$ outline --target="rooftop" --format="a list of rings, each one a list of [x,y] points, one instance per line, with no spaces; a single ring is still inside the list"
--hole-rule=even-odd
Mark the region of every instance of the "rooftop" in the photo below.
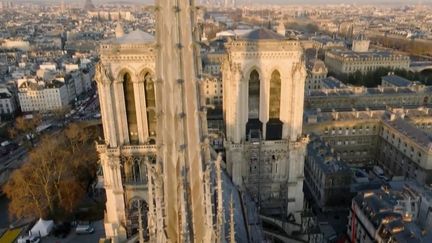
[[[109,43],[118,44],[143,44],[156,42],[154,36],[146,32],[139,30],[135,30],[131,32],[126,34],[125,33],[122,37],[112,39]]]
[[[312,134],[310,142],[307,147],[307,151],[308,156],[313,156],[315,164],[321,168],[323,172],[328,173],[335,173],[342,172],[351,173],[350,169],[345,162],[339,160],[336,155],[332,150],[330,146],[323,141],[319,136],[313,135]]]
[[[239,39],[246,40],[251,40],[255,41],[262,40],[282,40],[286,39],[284,36],[280,35],[273,31],[268,29],[263,28],[259,28],[251,31],[243,35],[239,36]]]
[[[392,127],[400,132],[406,136],[417,142],[417,144],[418,144],[424,147],[428,150],[432,150],[432,137],[421,129],[419,129],[412,124],[408,122],[405,119],[397,118],[394,120],[384,120],[384,123]]]
[[[411,85],[413,83],[409,80],[404,78],[397,75],[388,75],[383,77],[382,76],[382,80],[392,84],[399,87],[406,87]]]
[[[343,58],[359,59],[363,60],[377,58],[391,58],[389,57],[395,58],[393,57],[400,58],[405,58],[409,60],[409,57],[407,56],[402,55],[393,53],[388,51],[382,51],[374,50],[366,52],[355,52],[350,50],[346,50],[334,49],[334,50],[327,52]]]

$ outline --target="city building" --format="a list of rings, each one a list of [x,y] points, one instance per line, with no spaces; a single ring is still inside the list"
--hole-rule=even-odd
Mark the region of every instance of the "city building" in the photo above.
[[[385,242],[398,243],[427,242],[432,242],[431,223],[431,217],[429,211],[425,212],[425,208],[430,208],[431,191],[430,188],[422,188],[414,183],[404,183],[403,187],[394,189],[384,185],[380,190],[367,191],[362,192],[353,198],[348,219],[347,232],[351,243]]]
[[[13,91],[7,87],[5,86],[0,86],[0,116],[3,118],[7,117],[9,118],[13,117],[17,110],[16,97]]]
[[[310,142],[307,146],[307,156],[306,156],[304,169],[305,173],[305,179],[304,181],[305,187],[316,204],[322,211],[337,209],[349,206],[352,198],[351,193],[352,173],[350,168],[346,162],[341,160],[331,147],[327,144],[318,136],[312,135],[310,138]]]
[[[49,82],[42,81],[34,78],[32,79],[28,78],[26,79],[17,80],[18,94],[18,98],[22,113],[23,112],[29,112],[38,111],[45,112],[58,110],[66,107],[69,103],[69,99],[68,90],[64,82],[65,81],[55,79]]]
[[[310,111],[306,112],[305,117],[304,132],[308,134],[315,133],[322,137],[323,140],[328,143],[343,160],[350,164],[365,165],[372,165],[377,164],[381,166],[388,178],[397,177],[405,177],[419,182],[428,184],[432,183],[432,145],[432,139],[430,136],[430,129],[432,125],[431,112],[429,108],[420,107],[415,109],[391,108],[387,110],[373,110],[338,112],[314,112]]]
[[[365,73],[373,71],[379,68],[388,68],[393,70],[398,69],[409,70],[410,64],[410,57],[399,54],[397,54],[387,51],[368,51],[356,52],[352,50],[334,49],[325,52],[325,64],[330,72],[339,75],[347,75],[352,74],[358,71]],[[355,47],[360,49],[362,47]]]
[[[300,222],[300,212],[303,208],[303,165],[308,139],[302,135],[302,126],[304,87],[306,72],[303,57],[303,50],[298,41],[289,40],[282,36],[268,29],[256,29],[226,44],[227,55],[222,66],[223,86],[223,109],[226,131],[226,156],[228,172],[231,176],[234,183],[240,188],[249,191],[261,209],[261,213],[269,215],[281,215],[281,210],[286,211],[287,217],[296,222]]]
[[[321,85],[321,80],[326,78],[327,77],[328,71],[323,61],[322,61],[318,59],[314,59],[309,62],[306,66],[307,70],[307,74],[305,88],[305,92],[308,93],[309,91],[324,88],[322,84]]]
[[[217,108],[221,109],[222,107],[223,95],[223,86],[222,81],[220,78],[209,76],[211,77],[208,77],[204,78],[203,90],[204,96],[206,100],[206,104],[210,106],[214,106],[213,109]]]
[[[432,96],[432,86],[428,86],[414,82],[407,83],[403,78],[393,75],[389,75],[382,78],[382,84],[375,88],[367,88],[363,86],[356,86],[337,84],[337,80],[333,85],[326,87],[322,84],[322,89],[309,91],[305,99],[305,107],[312,110],[321,109],[322,111],[358,109],[359,110],[368,108],[373,109],[385,109],[386,106],[397,107],[416,107],[431,104]]]

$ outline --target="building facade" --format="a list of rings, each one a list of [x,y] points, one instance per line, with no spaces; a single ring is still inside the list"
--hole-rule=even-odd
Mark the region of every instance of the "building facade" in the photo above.
[[[357,52],[349,50],[339,50],[335,49],[335,50],[326,51],[325,56],[325,63],[328,69],[332,72],[336,74],[352,74],[358,71],[365,73],[375,70],[379,68],[402,69],[408,70],[410,65],[410,57],[385,51],[379,51]]]
[[[304,167],[305,173],[305,178],[304,182],[310,197],[314,200],[318,207],[323,211],[349,206],[352,198],[350,188],[352,176],[351,170],[345,161],[341,160],[339,156],[335,153],[333,149],[315,134],[310,137],[310,142],[307,146],[307,154]]]
[[[45,82],[34,79],[27,79],[23,80],[18,80],[18,98],[22,112],[29,112],[38,111],[45,112],[58,110],[66,107],[69,103],[69,97],[68,90],[64,82],[60,80],[54,80],[50,82]]]
[[[294,221],[299,221],[299,213],[303,207],[303,166],[307,140],[302,134],[302,126],[304,85],[306,73],[302,49],[298,41],[287,40],[283,37],[269,30],[263,29],[257,29],[226,44],[227,52],[222,68],[223,82],[223,110],[226,129],[226,140],[225,144],[228,173],[232,176],[233,182],[243,190],[249,191],[265,214],[281,213],[280,208],[286,209],[286,215]]]
[[[312,90],[319,89],[323,88],[323,87],[320,80],[324,79],[327,77],[328,71],[323,61],[319,60],[320,59],[316,59],[309,62],[306,67],[307,67],[307,75],[305,87],[305,92],[307,93]]]
[[[431,169],[432,161],[432,140],[430,136],[430,129],[432,122],[430,118],[431,112],[429,108],[420,107],[415,109],[410,109],[396,108],[385,110],[350,111],[346,112],[308,112],[305,116],[304,132],[308,134],[313,133],[317,134],[334,149],[340,158],[351,164],[366,165],[379,164],[384,170],[385,174],[389,177],[403,177],[415,180],[419,182],[428,184],[432,182],[432,173]]]
[[[9,88],[5,87],[0,87],[0,115],[3,117],[7,117],[12,118],[15,113],[17,109],[16,98],[14,94]]]
[[[388,82],[383,80],[384,85],[381,85],[375,88],[368,88],[361,86],[335,86],[328,88],[326,87],[322,89],[310,91],[305,99],[305,103],[306,109],[310,109],[314,110],[319,109],[323,111],[361,109],[363,110],[367,108],[374,109],[384,109],[388,106],[395,107],[410,107],[427,106],[432,104],[432,86],[426,86],[422,84],[403,86],[388,85]]]

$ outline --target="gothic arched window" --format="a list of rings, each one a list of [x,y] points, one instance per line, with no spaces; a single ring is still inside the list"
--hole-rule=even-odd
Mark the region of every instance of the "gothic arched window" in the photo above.
[[[259,73],[254,69],[249,76],[248,95],[248,121],[246,124],[246,135],[248,139],[255,138],[260,138],[262,131],[262,123],[259,119],[260,99],[260,80]]]
[[[280,73],[276,70],[272,73],[270,83],[270,92],[269,113],[269,118],[272,119],[279,119],[280,117],[280,111],[281,91],[281,82]]]
[[[250,75],[249,81],[248,96],[248,118],[251,119],[258,119],[259,117],[260,94],[260,84],[259,73],[255,70],[253,70]]]
[[[154,82],[150,74],[148,73],[144,76],[145,98],[146,102],[147,118],[147,123],[148,127],[149,137],[154,138],[156,137],[157,121],[155,110],[156,106],[156,102],[155,91]]]
[[[129,73],[125,73],[123,77],[123,86],[124,90],[125,104],[127,120],[129,135],[129,139],[131,144],[136,144],[139,142],[138,135],[137,117],[136,113],[136,109],[134,91],[134,87]]]
[[[147,224],[148,220],[147,217],[148,207],[147,203],[143,200],[138,198],[135,198],[130,201],[128,206],[127,209],[127,233],[128,237],[131,237],[136,235],[139,234],[139,233],[141,229],[143,233],[144,239],[148,239],[148,228]],[[140,229],[140,224],[142,228]]]

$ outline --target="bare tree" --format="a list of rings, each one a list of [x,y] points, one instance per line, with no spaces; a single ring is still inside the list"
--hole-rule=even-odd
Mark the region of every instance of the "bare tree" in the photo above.
[[[12,216],[19,217],[31,216],[29,217],[55,218],[61,215],[72,213],[76,208],[84,197],[89,186],[96,177],[97,162],[97,154],[93,142],[96,135],[91,129],[80,127],[79,125],[73,124],[60,134],[42,137],[41,141],[36,148],[31,151],[25,164],[13,173],[9,181],[5,186],[4,191],[11,201],[9,209]]]
[[[14,127],[9,130],[9,134],[12,138],[16,138],[20,135],[28,135],[28,138],[31,143],[32,146],[34,146],[34,142],[33,137],[35,135],[35,131],[37,127],[41,124],[42,120],[42,119],[41,115],[37,113],[38,114],[34,114],[31,118],[28,118],[24,116],[17,117],[15,120]]]

